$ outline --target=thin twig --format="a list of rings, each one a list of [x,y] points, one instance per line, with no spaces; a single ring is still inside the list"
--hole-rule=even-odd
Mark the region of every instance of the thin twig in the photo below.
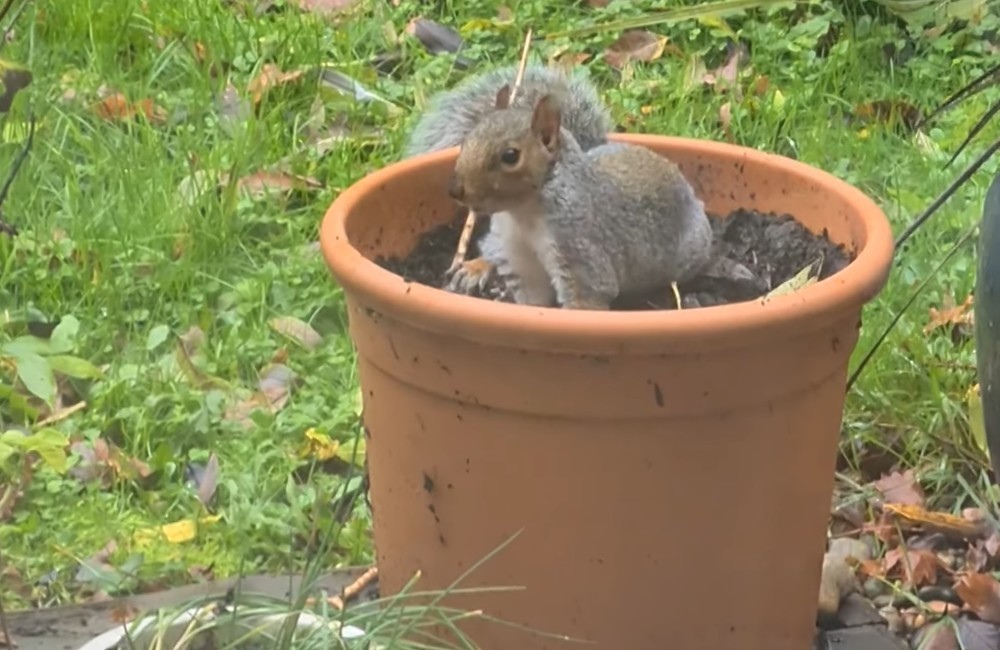
[[[892,330],[923,290],[945,265],[977,231],[980,224],[977,222],[971,226],[945,255],[936,266],[923,280],[911,294],[905,304],[895,315],[890,323],[882,332],[871,348],[867,352],[851,375],[847,383],[846,389],[848,393],[863,370]]]
[[[462,230],[454,257],[448,272],[451,273],[457,270],[465,260],[478,217],[474,210],[470,209]],[[508,105],[512,106],[518,91],[522,83],[527,64],[532,37],[532,31],[529,26],[525,37],[522,52],[514,82],[509,95]]]
[[[378,575],[378,568],[373,566],[367,570],[353,582],[345,587],[343,589],[339,595],[327,598],[327,603],[331,606],[339,610],[343,610],[346,602],[360,594]],[[310,598],[306,600],[306,604],[311,605],[315,603],[316,599]]]
[[[55,412],[43,419],[37,422],[36,426],[47,426],[67,418],[77,412],[84,409],[87,405],[86,401],[81,400],[73,405]]]

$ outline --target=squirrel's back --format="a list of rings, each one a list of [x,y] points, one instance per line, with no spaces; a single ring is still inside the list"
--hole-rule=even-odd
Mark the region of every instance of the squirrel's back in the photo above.
[[[459,145],[485,115],[495,110],[495,99],[498,90],[507,83],[512,85],[517,71],[517,66],[509,65],[467,79],[452,88],[433,97],[430,104],[413,129],[404,148],[404,158]],[[526,67],[521,86],[515,98],[514,107],[531,107],[544,95],[559,95],[563,115],[563,126],[573,134],[582,148],[586,150],[606,142],[613,125],[610,115],[590,81],[580,73],[566,74],[555,68],[534,64]]]
[[[674,162],[641,145],[611,141],[584,153],[594,172],[590,193],[598,231],[591,235],[599,238],[606,253],[611,256],[621,290],[626,292],[641,291],[662,284],[662,278],[683,282],[700,272],[708,261],[711,249],[712,232],[704,207],[680,169]]]

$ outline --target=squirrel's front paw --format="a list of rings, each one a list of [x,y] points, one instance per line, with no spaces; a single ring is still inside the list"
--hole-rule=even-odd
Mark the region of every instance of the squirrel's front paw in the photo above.
[[[484,291],[488,282],[492,277],[495,267],[484,258],[480,257],[463,262],[453,274],[446,288],[450,292],[471,295],[477,290],[480,292]]]

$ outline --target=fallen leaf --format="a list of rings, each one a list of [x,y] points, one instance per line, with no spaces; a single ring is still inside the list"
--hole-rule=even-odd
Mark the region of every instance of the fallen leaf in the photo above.
[[[120,625],[125,624],[135,619],[141,611],[138,608],[126,602],[121,602],[110,611],[109,615],[112,621]]]
[[[557,68],[567,73],[590,58],[591,54],[584,52],[575,52],[569,51],[569,46],[556,49],[548,58],[548,66]]]
[[[981,572],[987,570],[990,564],[990,557],[986,550],[978,545],[968,547],[965,556],[965,569],[975,572]]]
[[[200,527],[218,522],[222,515],[213,515],[197,519],[186,519],[173,522],[155,528],[139,530],[133,535],[133,539],[137,546],[142,547],[147,546],[161,536],[168,542],[172,544],[180,544],[195,539]]]
[[[949,326],[972,325],[974,317],[973,306],[973,295],[969,295],[962,304],[956,305],[951,294],[947,293],[942,297],[942,307],[939,311],[936,307],[929,308],[929,321],[922,330],[927,334],[941,327]]]
[[[607,6],[610,2],[610,0],[587,0],[588,5],[593,8],[602,8]]]
[[[213,498],[217,489],[219,477],[219,464],[217,455],[213,452],[210,456],[204,468],[199,467],[192,469],[194,481],[197,486],[197,495],[200,501],[205,505],[209,505]]]
[[[298,452],[298,456],[303,459],[314,458],[320,461],[326,461],[337,456],[340,445],[338,441],[332,439],[327,435],[313,428],[308,428],[304,435],[306,440],[300,448]]]
[[[922,586],[936,583],[938,569],[942,567],[939,559],[934,552],[924,549],[920,550],[908,549],[898,547],[885,553],[884,564],[886,575],[895,574],[903,578],[905,584],[912,588],[918,588]],[[895,572],[893,570],[898,566],[899,570]]]
[[[734,88],[737,92],[737,98],[741,96],[737,82],[740,68],[749,58],[749,52],[745,44],[730,42],[728,46],[727,57],[723,64],[711,71],[705,73],[702,79],[705,84],[712,86],[717,93],[729,88]]]
[[[99,481],[103,488],[109,488],[115,481],[149,477],[151,468],[144,462],[126,454],[113,443],[109,443],[102,438],[97,438],[91,443],[84,441],[70,443],[70,451],[80,456],[80,460],[68,473],[82,483]]]
[[[291,369],[282,364],[271,363],[262,372],[257,391],[248,398],[230,405],[226,410],[223,417],[227,420],[237,422],[247,429],[255,426],[249,416],[255,411],[260,410],[273,414],[277,413],[287,404],[296,375]]]
[[[293,0],[293,3],[301,10],[323,16],[332,16],[343,12],[350,8],[354,5],[356,0]]]
[[[901,100],[878,100],[857,105],[854,110],[854,115],[864,121],[885,123],[891,125],[899,124],[912,131],[920,122],[922,118],[920,110],[911,104]]]
[[[766,93],[769,87],[769,77],[766,75],[759,75],[752,86],[752,90],[755,95],[762,96]]]
[[[984,414],[981,396],[980,384],[976,383],[967,391],[966,397],[967,415],[970,433],[976,445],[983,453],[988,454],[988,443],[986,435]]]
[[[94,105],[94,111],[100,118],[110,121],[125,121],[133,119],[138,115],[143,115],[150,123],[163,123],[166,118],[165,110],[154,104],[152,100],[147,98],[134,103],[130,102],[122,93],[115,93],[106,97]]]
[[[980,523],[970,522],[966,519],[945,513],[935,512],[930,512],[919,506],[900,504],[886,503],[882,506],[886,519],[886,523],[892,526],[897,526],[905,531],[919,529],[923,529],[929,532],[939,532],[951,538],[968,539],[982,538],[987,532],[985,526]]]
[[[320,334],[307,323],[297,318],[289,316],[283,316],[272,319],[269,324],[275,331],[288,337],[298,342],[311,351],[322,343],[322,338]]]
[[[947,621],[935,625],[923,627],[915,634],[913,647],[922,650],[972,650],[970,649],[964,649],[959,646],[954,625]]]
[[[282,71],[276,64],[268,63],[263,65],[260,72],[249,84],[247,90],[253,104],[258,104],[266,93],[275,87],[289,83],[302,77],[304,73],[302,70]]]
[[[792,277],[773,289],[763,297],[762,302],[766,302],[777,296],[788,294],[802,289],[818,281],[818,273],[822,266],[822,257],[815,261],[810,263]]]
[[[258,171],[238,179],[236,183],[237,188],[244,191],[251,197],[258,198],[272,192],[286,192],[292,190],[317,189],[322,188],[322,184],[314,178],[295,175],[277,171]]]
[[[630,30],[625,32],[613,43],[607,49],[604,54],[604,59],[612,68],[621,69],[627,64],[632,61],[652,62],[662,56],[669,40],[664,36],[641,30]]]
[[[954,591],[963,601],[969,609],[975,613],[981,620],[995,624],[1000,624],[1000,582],[988,574],[972,573],[964,576],[955,584]]]
[[[735,139],[731,129],[732,112],[731,103],[727,101],[721,106],[719,115],[720,119],[720,124],[726,137],[729,142],[734,143]]]
[[[908,505],[924,506],[924,495],[911,470],[907,470],[903,473],[895,472],[889,475],[885,476],[874,482],[874,486],[882,495],[886,502]]]

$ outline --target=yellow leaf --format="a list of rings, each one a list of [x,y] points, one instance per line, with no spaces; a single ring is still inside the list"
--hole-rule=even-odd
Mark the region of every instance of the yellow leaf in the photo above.
[[[765,302],[773,297],[794,292],[802,289],[817,281],[817,275],[813,275],[813,268],[817,266],[816,262],[812,262],[802,269],[797,274],[769,292],[764,297]],[[819,268],[821,268],[822,258],[818,260],[820,263]]]
[[[724,19],[716,15],[708,15],[697,19],[699,23],[710,29],[716,29],[722,32],[726,35],[734,38],[737,36],[733,30]]]
[[[969,389],[966,398],[970,432],[975,442],[981,451],[988,453],[987,439],[986,437],[984,417],[979,383],[977,383]]]
[[[772,100],[772,104],[775,109],[781,109],[786,102],[786,98],[780,90],[775,89],[774,95]]]
[[[867,128],[861,128],[857,133],[857,137],[860,139],[864,140],[868,139],[870,134]]]
[[[213,515],[196,520],[190,519],[181,520],[167,524],[155,529],[144,529],[136,532],[133,538],[137,545],[144,546],[150,544],[160,533],[170,544],[178,544],[192,540],[197,536],[198,526],[214,523],[221,519],[221,515]]]
[[[355,438],[356,444],[348,443],[339,447],[336,455],[341,459],[348,463],[352,462],[359,467],[363,467],[365,463],[366,453],[366,443],[363,437],[359,436]]]
[[[300,448],[298,453],[299,457],[304,459],[311,457],[321,461],[326,461],[338,455],[338,451],[340,443],[314,428],[309,428],[305,433],[305,442]]]

